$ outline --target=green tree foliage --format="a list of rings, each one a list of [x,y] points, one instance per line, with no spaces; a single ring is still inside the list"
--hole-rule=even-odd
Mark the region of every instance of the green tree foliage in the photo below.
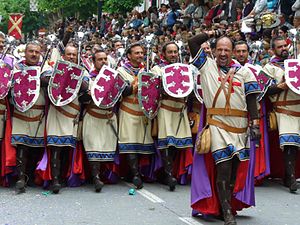
[[[8,18],[10,13],[21,13],[24,15],[23,20],[22,32],[26,34],[30,32],[38,30],[41,27],[45,26],[47,23],[46,19],[43,14],[41,14],[37,12],[30,12],[29,5],[29,0],[7,0],[5,1],[0,1],[0,15],[2,15],[2,21],[0,24],[0,29],[7,33]]]
[[[2,21],[0,24],[0,29],[7,33],[8,15],[11,13],[21,13],[24,15],[23,22],[23,27],[22,32],[27,33],[38,30],[40,28],[46,26],[48,22],[48,18],[53,18],[52,15],[57,15],[61,18],[62,17],[74,16],[84,20],[85,19],[97,13],[98,0],[37,0],[39,12],[30,12],[29,4],[30,0],[0,0],[0,15],[2,15]],[[111,13],[119,13],[124,14],[130,11],[144,1],[142,0],[103,0],[104,4],[103,11]]]
[[[113,13],[119,13],[124,14],[131,11],[134,7],[138,6],[144,1],[142,0],[104,0],[104,9],[106,12]]]

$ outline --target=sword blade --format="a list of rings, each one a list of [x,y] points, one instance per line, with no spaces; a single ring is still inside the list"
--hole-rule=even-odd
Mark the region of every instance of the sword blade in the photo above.
[[[113,124],[113,120],[109,119],[108,118],[108,122],[112,130],[118,141],[119,141],[119,138],[118,133],[114,125]]]

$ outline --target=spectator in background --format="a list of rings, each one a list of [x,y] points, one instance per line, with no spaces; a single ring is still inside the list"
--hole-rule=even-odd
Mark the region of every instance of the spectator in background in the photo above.
[[[203,18],[206,14],[208,10],[205,8],[204,4],[204,0],[194,0],[194,4],[196,8],[192,15],[193,19],[193,25],[191,26],[196,27],[200,27],[201,23],[203,22]]]
[[[244,7],[242,13],[242,18],[244,18],[248,16],[253,9],[254,5],[251,0],[243,0],[244,4]]]

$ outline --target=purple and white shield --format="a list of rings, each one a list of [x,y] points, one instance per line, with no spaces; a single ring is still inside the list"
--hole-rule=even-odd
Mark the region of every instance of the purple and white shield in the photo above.
[[[299,95],[300,95],[300,60],[296,59],[288,59],[284,61],[285,71],[285,81],[289,88],[294,92]]]
[[[193,90],[194,86],[194,82],[192,72],[189,65],[184,64],[180,63],[176,63],[174,64],[168,65],[164,67],[162,79],[164,89],[168,95],[169,95],[176,98],[182,98],[188,96]]]
[[[16,70],[13,75],[13,87],[11,91],[14,104],[15,108],[19,111],[24,112],[31,108],[35,103],[37,100],[39,96],[40,88],[40,67],[30,66],[32,67],[25,67],[21,70]]]
[[[105,109],[113,107],[116,103],[120,97],[126,86],[127,85],[123,78],[119,75],[117,71],[105,65],[104,65],[99,72],[99,73],[95,79],[91,88],[91,95],[94,102],[99,108],[101,108]]]
[[[250,69],[250,70],[257,80],[261,90],[263,90],[265,86],[266,82],[265,82],[266,80],[264,78],[260,77],[260,72],[262,69],[262,67],[258,65],[254,65],[249,63],[246,63],[245,66]]]
[[[139,104],[142,109],[142,110],[147,118],[152,119],[156,116],[159,108],[159,104],[161,96],[161,79],[160,77],[148,72],[143,72],[138,74],[138,98]]]
[[[2,99],[6,97],[10,89],[12,81],[12,74],[11,69],[7,66],[8,65],[1,60],[0,61],[0,99]]]
[[[63,106],[68,104],[73,101],[76,97],[80,89],[81,84],[83,79],[84,72],[84,68],[73,63],[67,61],[59,60],[55,65],[55,67],[50,79],[48,87],[48,94],[51,101],[54,105],[59,106]]]
[[[202,104],[203,102],[203,95],[202,91],[201,82],[200,75],[198,74],[194,76],[194,93],[198,101]]]

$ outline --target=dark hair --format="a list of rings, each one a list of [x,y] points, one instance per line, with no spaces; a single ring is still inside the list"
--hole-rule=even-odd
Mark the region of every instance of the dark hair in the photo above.
[[[249,44],[248,46],[247,42],[240,40],[242,41],[238,41],[234,43],[234,48],[239,45],[246,45],[247,47],[247,49],[248,53],[250,49],[249,48]]]
[[[105,53],[106,54],[104,50],[100,49],[102,50],[99,49],[95,51],[92,55],[92,61],[95,62],[96,58],[96,54],[101,53]]]
[[[170,42],[167,42],[167,43],[163,45],[162,50],[163,53],[165,53],[168,46],[172,44],[176,45],[176,46],[179,52],[179,46],[173,41]]]
[[[230,39],[230,41],[232,45],[232,51],[234,47],[234,42],[230,37],[226,36],[222,36],[216,39],[218,40],[216,40],[215,44],[216,42],[215,47],[216,47],[218,42],[222,39],[225,38],[227,38],[229,41]]]
[[[135,42],[137,43],[134,43],[128,46],[128,48],[126,50],[126,57],[129,53],[130,55],[132,51],[132,48],[139,46],[139,47],[143,48],[142,44],[139,43],[139,42]]]
[[[278,41],[285,40],[285,38],[280,36],[275,36],[277,37],[272,38],[271,43],[271,48],[274,49],[275,47],[275,42]]]

